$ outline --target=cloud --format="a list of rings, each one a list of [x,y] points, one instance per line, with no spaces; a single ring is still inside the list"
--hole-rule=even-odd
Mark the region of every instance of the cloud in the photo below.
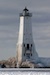
[[[34,23],[46,23],[50,22],[50,13],[44,12],[34,12],[33,15],[33,20],[32,18],[33,22]]]

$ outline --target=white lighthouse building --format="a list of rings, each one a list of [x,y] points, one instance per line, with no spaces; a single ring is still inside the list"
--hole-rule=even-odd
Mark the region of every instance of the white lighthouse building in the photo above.
[[[27,8],[26,8],[24,9],[23,10],[21,14],[20,12],[20,24],[19,33],[17,45],[17,63],[20,64],[22,62],[27,61],[34,62],[32,61],[37,60],[38,55],[35,49],[35,46],[33,40],[32,27],[32,12],[31,14]]]

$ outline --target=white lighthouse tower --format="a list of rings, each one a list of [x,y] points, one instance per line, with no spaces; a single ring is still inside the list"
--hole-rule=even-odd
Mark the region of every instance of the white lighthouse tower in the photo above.
[[[20,64],[21,62],[28,61],[32,62],[37,59],[38,55],[35,49],[35,46],[33,40],[32,27],[32,12],[31,14],[27,8],[25,8],[21,14],[20,12],[20,24],[19,33],[17,45],[17,63]]]

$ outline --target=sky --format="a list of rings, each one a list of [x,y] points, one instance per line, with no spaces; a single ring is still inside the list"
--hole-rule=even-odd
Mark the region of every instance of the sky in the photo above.
[[[30,13],[31,11],[33,15],[32,18],[32,24],[33,38],[35,45],[36,50],[40,58],[41,57],[48,57],[46,58],[50,57],[50,0],[0,0],[0,60],[7,59],[10,57],[15,57],[16,55],[16,49],[17,51],[16,46],[18,37],[19,27],[19,21],[20,23],[19,18],[19,13],[21,13],[24,8],[25,8],[25,5],[30,11]]]

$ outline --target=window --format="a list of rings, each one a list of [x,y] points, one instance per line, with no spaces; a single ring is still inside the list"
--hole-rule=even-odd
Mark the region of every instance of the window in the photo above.
[[[32,48],[32,43],[31,46]]]
[[[27,49],[29,49],[29,44],[27,44]]]
[[[25,52],[24,55],[25,57]]]
[[[32,52],[31,55],[32,57]]]
[[[29,58],[30,60],[30,54],[26,54],[28,60]]]

